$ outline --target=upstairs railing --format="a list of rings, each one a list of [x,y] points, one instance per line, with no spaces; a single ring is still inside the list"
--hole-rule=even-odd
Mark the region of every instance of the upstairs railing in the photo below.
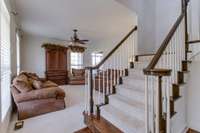
[[[171,117],[175,114],[174,107],[174,100],[179,96],[174,94],[174,88],[178,83],[178,76],[183,73],[182,65],[185,60],[187,60],[188,45],[187,16],[187,8],[188,0],[182,0],[182,10],[180,15],[173,26],[153,58],[149,65],[144,69],[145,79],[145,93],[146,101],[145,99],[146,107],[146,132],[157,133],[170,133],[171,128],[170,121]]]
[[[189,40],[188,44],[189,46],[189,50],[190,52],[188,58],[192,60],[200,60],[200,1],[198,0],[191,0],[189,4],[188,5],[188,27],[189,37],[188,41]]]
[[[99,118],[100,114],[99,109],[102,105],[104,105],[108,103],[108,96],[115,93],[115,86],[122,83],[122,79],[120,79],[124,76],[127,76],[128,69],[130,65],[134,58],[135,52],[135,48],[137,41],[137,26],[135,26],[112,50],[108,54],[100,63],[95,66],[91,67],[86,67],[86,71],[85,98],[85,111],[83,111],[89,115],[94,115],[96,111],[96,113]],[[97,108],[94,107],[96,106]]]
[[[199,0],[191,0],[188,4],[187,12],[188,14],[188,30],[190,43],[193,43],[200,42],[200,4]]]

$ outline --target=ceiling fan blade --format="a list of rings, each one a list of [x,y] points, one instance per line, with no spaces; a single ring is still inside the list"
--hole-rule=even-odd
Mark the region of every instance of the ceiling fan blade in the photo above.
[[[85,42],[89,42],[89,40],[79,40]]]
[[[83,41],[81,40],[77,41],[81,44],[87,44]]]

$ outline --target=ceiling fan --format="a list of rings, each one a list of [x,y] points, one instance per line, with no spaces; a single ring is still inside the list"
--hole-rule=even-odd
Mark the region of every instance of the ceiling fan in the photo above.
[[[85,39],[86,40],[83,40],[79,39],[78,34],[77,35],[78,30],[76,29],[73,30],[74,34],[72,38],[71,36],[71,40],[67,42],[69,42],[69,45],[83,45],[87,43],[88,42],[90,41]]]

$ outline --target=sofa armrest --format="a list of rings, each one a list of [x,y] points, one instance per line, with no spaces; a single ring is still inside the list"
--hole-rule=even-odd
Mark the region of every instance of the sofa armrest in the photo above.
[[[57,98],[55,99],[59,98],[57,99],[64,98],[65,96],[64,90],[63,92],[60,88],[56,87],[48,87],[50,88],[45,88],[31,91],[26,93],[22,93],[15,95],[15,97],[14,98],[17,103],[28,101],[35,100],[45,99],[52,98]]]

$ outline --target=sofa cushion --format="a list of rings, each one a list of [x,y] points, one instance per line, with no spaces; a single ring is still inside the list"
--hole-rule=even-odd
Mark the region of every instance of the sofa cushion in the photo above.
[[[54,87],[58,87],[59,86],[55,83],[51,81],[45,81],[44,83],[43,81],[42,88]]]
[[[43,84],[41,81],[37,80],[32,80],[32,84],[35,89],[41,89],[42,88],[42,84]]]
[[[13,85],[17,88],[18,91],[19,89],[20,93],[25,93],[30,91],[34,89],[32,87],[29,83],[22,81],[15,81]]]
[[[34,100],[46,99],[50,98],[54,98],[58,99],[66,97],[65,96],[65,92],[61,89],[58,87],[48,87],[50,88],[46,88],[37,90],[35,90],[25,93],[21,93],[14,96],[16,97],[14,97],[16,102],[18,103],[23,102]]]
[[[85,69],[72,69],[72,75],[76,77],[76,76],[80,76],[78,77],[83,76],[84,76],[85,72]]]

